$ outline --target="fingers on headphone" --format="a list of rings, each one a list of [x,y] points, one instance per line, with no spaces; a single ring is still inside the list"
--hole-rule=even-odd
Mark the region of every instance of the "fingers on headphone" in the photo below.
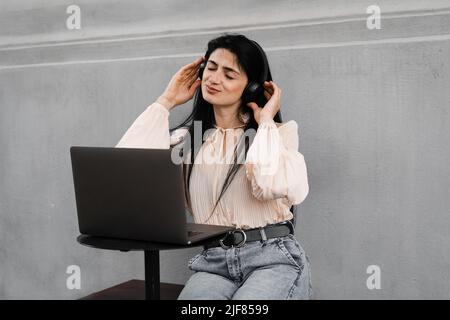
[[[199,71],[199,65],[195,66],[197,67],[192,67],[189,69],[185,71],[185,74],[186,78],[195,80],[196,79],[197,79]]]
[[[271,90],[273,91],[274,86],[275,88],[275,83],[274,85],[273,81],[266,81],[263,83],[263,87],[264,86],[266,90]]]
[[[180,75],[180,79],[183,81],[185,81],[189,79],[190,79],[191,75],[191,70],[186,69],[182,71],[181,71]]]
[[[185,81],[186,85],[189,87],[190,87],[194,84],[197,79],[198,81],[197,77],[193,76],[188,78]]]
[[[194,61],[182,67],[180,70],[183,73],[190,72],[194,71],[192,70],[197,71],[197,70],[200,66],[201,62],[203,62],[203,57],[200,57]]]
[[[280,95],[281,93],[281,89],[272,81],[270,81],[271,87],[273,88],[272,90],[273,94],[275,94]]]
[[[204,57],[198,57],[196,60],[189,64],[191,66],[195,66],[199,65],[204,61]]]
[[[274,93],[274,89],[273,85],[269,82],[265,81],[264,84],[264,92],[266,92],[272,95]]]
[[[268,88],[264,89],[264,91],[265,93],[269,93],[271,96],[274,92],[274,90],[273,89],[269,89]]]
[[[190,78],[196,75],[197,75],[198,71],[198,68],[192,68],[189,70],[188,77]]]
[[[193,74],[194,75],[199,75],[200,71],[205,68],[205,63],[202,61],[204,61],[203,59],[199,61],[201,62],[197,64],[196,64],[194,68],[192,68]]]

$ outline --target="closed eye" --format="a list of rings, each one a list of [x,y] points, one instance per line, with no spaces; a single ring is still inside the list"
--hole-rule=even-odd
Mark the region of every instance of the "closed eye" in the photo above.
[[[208,68],[206,69],[213,71],[217,70],[218,69]],[[231,79],[235,79],[231,77],[230,77],[227,75],[226,74],[226,78]]]

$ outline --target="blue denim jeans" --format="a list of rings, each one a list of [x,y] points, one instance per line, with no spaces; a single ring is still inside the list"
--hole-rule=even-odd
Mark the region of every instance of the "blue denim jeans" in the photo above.
[[[219,300],[263,300],[308,299],[312,299],[311,273],[309,258],[292,233],[287,236],[258,241],[247,242],[244,246],[225,249],[218,247],[206,249],[192,258],[188,263],[188,267],[195,272],[187,282],[178,299],[183,300],[199,299],[206,300],[210,299]]]

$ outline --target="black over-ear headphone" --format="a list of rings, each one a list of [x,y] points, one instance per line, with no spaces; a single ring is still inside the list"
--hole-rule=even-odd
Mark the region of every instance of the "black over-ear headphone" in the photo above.
[[[242,96],[242,101],[245,103],[255,101],[257,97],[263,94],[264,88],[263,84],[267,80],[268,74],[268,63],[266,55],[263,50],[260,46],[256,41],[251,40],[260,53],[263,60],[263,72],[261,78],[257,81],[250,81],[244,90]],[[204,62],[200,65],[199,74],[199,78],[202,79],[203,73],[206,66],[206,62]]]

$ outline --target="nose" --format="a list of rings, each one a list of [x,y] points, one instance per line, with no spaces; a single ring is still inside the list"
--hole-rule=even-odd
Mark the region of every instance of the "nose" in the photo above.
[[[212,84],[218,84],[219,82],[219,77],[220,77],[217,73],[217,72],[210,74],[208,78],[208,79],[211,83]]]

